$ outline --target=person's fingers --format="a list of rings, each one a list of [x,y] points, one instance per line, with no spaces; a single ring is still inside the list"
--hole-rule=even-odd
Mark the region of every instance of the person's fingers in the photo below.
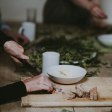
[[[42,90],[45,90],[50,91],[51,88],[47,85],[46,84],[42,84],[41,87]]]
[[[40,78],[40,82],[39,80],[41,87],[42,87],[44,88],[40,88],[48,91],[52,91],[53,90],[53,86],[51,82],[48,78],[48,77],[42,74],[41,74],[39,78]]]
[[[98,17],[100,13],[98,9],[93,9],[92,12],[94,16]]]
[[[27,79],[23,81],[26,86],[27,90],[27,92],[39,91],[40,90],[45,90],[49,92],[53,91],[53,86],[51,82],[49,80],[44,74],[44,77],[41,73],[39,76],[36,76],[29,79]]]
[[[25,60],[29,59],[29,57],[23,54],[19,54],[18,57],[18,58],[23,59],[27,59]]]
[[[49,87],[53,87],[53,85],[51,81],[48,77],[47,78],[46,75],[44,80]]]
[[[91,9],[91,11],[92,15],[98,18],[102,19],[106,19],[107,17],[100,7],[96,5]]]
[[[14,49],[21,51],[19,52],[24,52],[24,51],[23,47],[14,41],[7,41],[6,43],[5,41],[4,47],[8,49],[11,49],[16,50]]]
[[[53,86],[49,85],[45,83],[41,85],[42,89],[45,90],[49,91],[49,92],[53,90]]]
[[[97,17],[104,18],[108,17],[104,14],[104,12],[99,9],[96,10],[94,10],[94,14],[95,13]]]
[[[100,17],[104,19],[108,18],[107,17],[103,12],[99,12],[98,15]]]
[[[11,55],[17,58],[25,59],[29,59],[29,57],[23,54],[24,50],[22,46],[13,41],[9,41],[5,43],[4,46],[5,51]],[[14,58],[14,60],[15,60],[15,59]]]
[[[52,86],[50,87],[49,88],[49,92],[53,91],[54,87]]]
[[[20,59],[27,59],[25,60],[29,59],[29,57],[25,55],[20,53],[21,54],[17,53],[16,54],[14,53],[10,56]]]
[[[16,58],[12,56],[11,57],[16,63],[20,63],[20,61]]]
[[[23,53],[24,51],[23,47],[20,45],[16,43],[15,43],[17,46],[19,51]]]

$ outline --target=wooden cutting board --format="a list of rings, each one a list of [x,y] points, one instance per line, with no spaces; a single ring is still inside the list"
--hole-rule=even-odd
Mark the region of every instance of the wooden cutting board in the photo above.
[[[80,83],[72,85],[61,85],[57,84],[57,86],[58,86],[64,90],[65,91],[74,90],[74,89],[76,85],[79,86],[83,87],[85,91],[86,90],[87,91],[96,86],[97,86],[98,93],[99,99],[96,101],[91,100],[86,98],[76,98],[71,100],[67,100],[61,93],[47,94],[31,94],[24,97],[23,96],[21,104],[22,106],[39,107],[57,107],[64,106],[62,107],[71,106],[97,106],[95,107],[100,106],[112,106],[112,78],[110,77],[91,77],[86,79],[85,79],[80,82]]]

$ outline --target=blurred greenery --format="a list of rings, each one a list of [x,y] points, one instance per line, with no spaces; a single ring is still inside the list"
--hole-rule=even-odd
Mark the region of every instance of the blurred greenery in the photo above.
[[[59,52],[60,54],[60,64],[68,64],[77,65],[85,68],[94,67],[99,67],[101,63],[97,57],[102,53],[107,52],[112,52],[112,48],[108,48],[104,46],[103,46],[98,42],[97,37],[98,35],[106,33],[112,33],[112,28],[106,29],[102,29],[90,28],[82,29],[74,27],[66,26],[57,26],[51,25],[47,26],[43,25],[45,26],[38,27],[38,37],[36,41],[27,49],[26,53],[29,55],[30,59],[30,63],[35,66],[41,71],[42,69],[42,53],[48,51],[52,51]],[[44,38],[42,41],[38,42],[38,38]],[[88,74],[88,76],[91,76],[91,74]],[[37,40],[37,44],[36,43]]]
[[[87,67],[94,66],[98,66],[99,61],[98,61],[96,57],[97,57],[99,51],[98,50],[95,46],[94,47],[93,41],[92,39],[80,38],[75,38],[68,40],[67,39],[63,37],[64,38],[51,38],[53,39],[49,38],[45,39],[39,44],[38,45],[38,46],[33,48],[32,50],[31,48],[29,55],[31,63],[32,63],[36,66],[41,69],[42,65],[42,53],[48,51],[52,51],[59,52],[60,54],[60,64],[71,64],[75,65],[77,64],[81,66],[86,68]]]

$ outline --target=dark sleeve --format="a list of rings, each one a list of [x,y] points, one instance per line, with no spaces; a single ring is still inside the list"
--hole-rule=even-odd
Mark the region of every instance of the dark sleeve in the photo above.
[[[23,96],[27,95],[26,87],[25,86],[23,82],[21,81],[11,84],[1,87],[0,88],[0,104],[8,103],[9,102],[19,99]]]
[[[1,29],[0,31],[0,47],[4,47],[3,46],[6,41],[8,41],[12,40],[10,36],[7,36]]]

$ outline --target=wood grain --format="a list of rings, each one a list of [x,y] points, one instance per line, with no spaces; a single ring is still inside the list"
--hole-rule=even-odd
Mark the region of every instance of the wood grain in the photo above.
[[[75,85],[80,86],[81,86],[87,91],[96,86],[97,86],[99,98],[98,101],[95,101],[84,98],[78,98],[70,100],[68,100],[62,95],[64,94],[40,94],[36,95],[38,94],[33,95],[33,94],[26,96],[22,98],[22,102],[21,104],[22,106],[39,107],[59,107],[66,106],[64,107],[75,106],[80,106],[78,107],[84,106],[88,107],[95,106],[95,107],[102,106],[112,106],[112,85],[111,87],[112,78],[106,77],[92,77],[88,78],[77,84],[71,85],[61,85],[57,84],[57,86],[61,86],[59,87],[61,88],[65,91],[72,90],[74,90],[75,86]]]

